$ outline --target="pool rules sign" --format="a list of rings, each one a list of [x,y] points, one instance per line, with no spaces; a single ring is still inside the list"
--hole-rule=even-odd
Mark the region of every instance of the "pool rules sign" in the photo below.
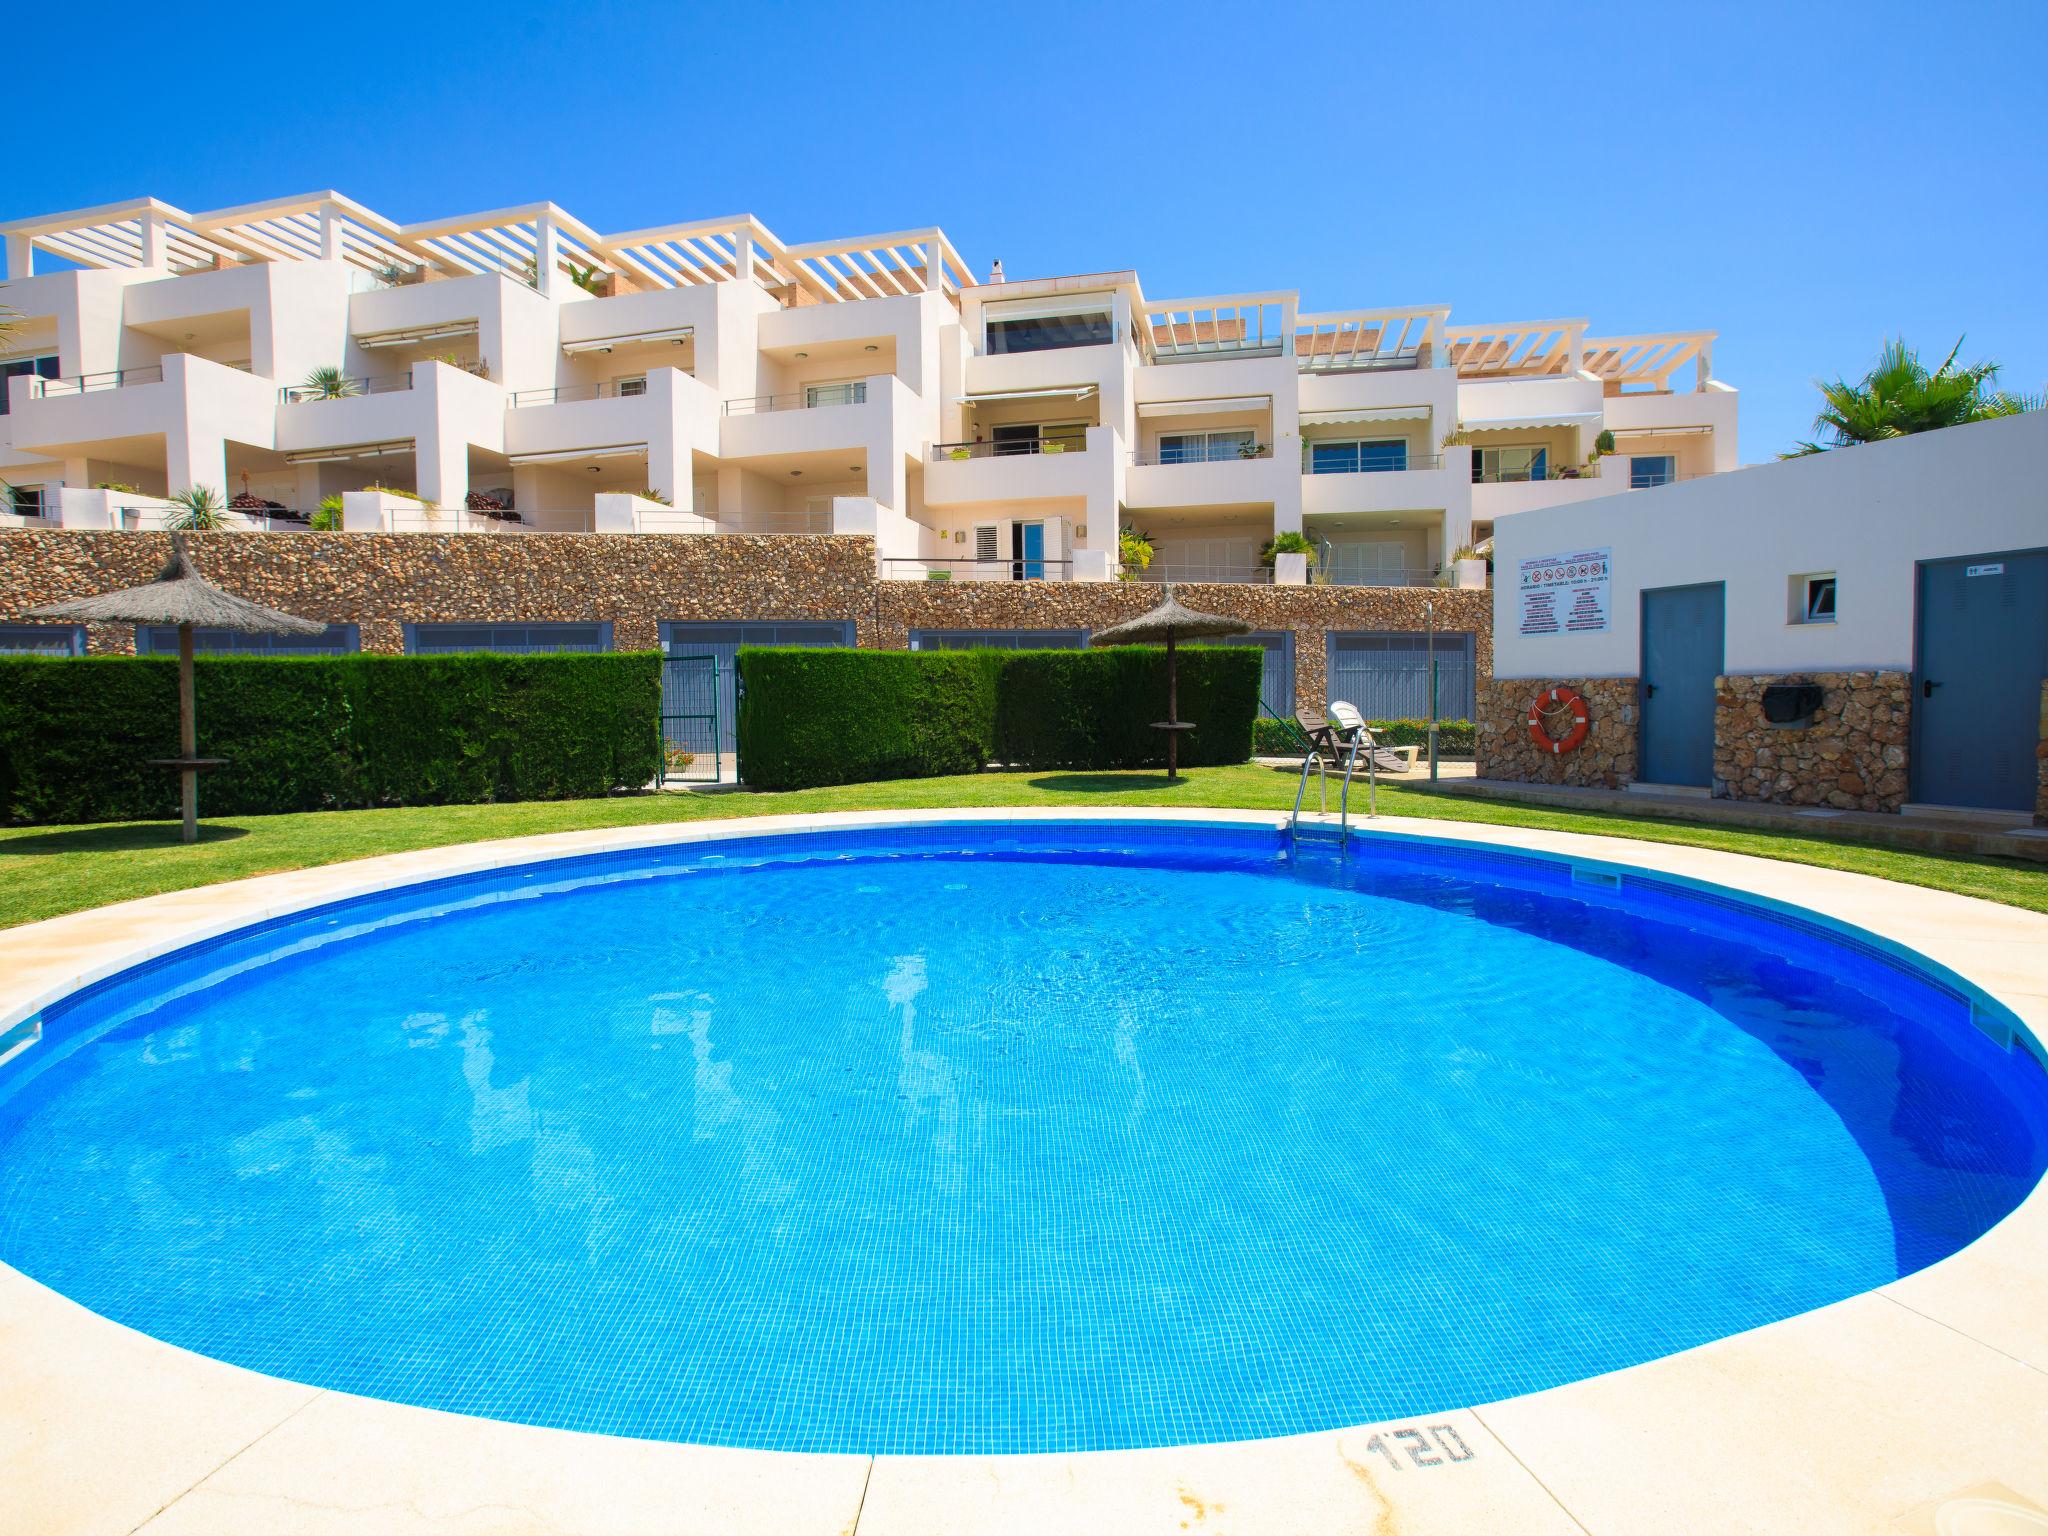
[[[1524,637],[1605,631],[1610,628],[1610,547],[1525,560],[1520,563],[1519,610],[1519,634]]]

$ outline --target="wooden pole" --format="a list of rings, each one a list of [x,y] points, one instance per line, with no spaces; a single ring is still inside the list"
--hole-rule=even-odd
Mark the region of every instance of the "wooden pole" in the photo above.
[[[189,844],[197,841],[197,770],[191,764],[196,755],[196,717],[194,678],[194,630],[190,622],[179,625],[179,670],[180,756],[186,761],[180,770],[182,809],[181,842]]]
[[[1177,781],[1177,743],[1179,735],[1178,725],[1177,690],[1177,663],[1175,635],[1169,627],[1167,634],[1166,645],[1169,691],[1168,729],[1166,733],[1168,744],[1168,769],[1167,782],[1172,783]]]

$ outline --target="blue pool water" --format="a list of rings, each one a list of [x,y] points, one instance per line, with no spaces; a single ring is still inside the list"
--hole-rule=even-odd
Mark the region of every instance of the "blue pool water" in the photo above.
[[[1478,1403],[1638,1362],[1861,1292],[1954,1251],[2013,1208],[2048,1163],[2048,1078],[1972,1023],[1968,998],[1870,947],[1653,880],[1394,840],[1292,857],[1271,831],[1097,823],[823,834],[611,856],[439,883],[281,921],[155,964],[48,1011],[45,1039],[0,1072],[0,1259],[109,1317],[186,1348],[299,1381],[437,1408],[593,1431],[801,1451],[966,1452],[1108,1448],[1284,1434]]]

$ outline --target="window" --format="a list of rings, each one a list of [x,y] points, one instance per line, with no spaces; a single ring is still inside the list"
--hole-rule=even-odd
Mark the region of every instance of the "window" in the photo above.
[[[995,561],[998,557],[998,528],[993,525],[982,525],[975,528],[975,560],[980,561]]]
[[[1493,483],[1548,480],[1547,447],[1512,446],[1476,449],[1472,457],[1472,483]]]
[[[412,654],[443,654],[471,652],[518,654],[561,652],[601,652],[610,649],[610,625],[606,623],[513,623],[509,624],[420,624],[406,626],[407,651]]]
[[[0,359],[0,415],[9,412],[9,381],[15,377],[34,376],[49,379],[60,378],[59,358],[54,353],[34,356]]]
[[[852,381],[841,381],[807,385],[804,391],[806,408],[865,403],[867,396],[866,380]]]
[[[194,627],[194,648],[196,653],[268,656],[308,656],[352,654],[359,649],[356,625],[336,623],[317,635],[278,635],[249,633],[225,629]],[[176,656],[179,651],[178,632],[174,626],[138,627],[135,637],[137,654]]]
[[[18,516],[41,518],[45,511],[44,489],[40,486],[14,486],[5,488],[9,494],[10,509]]]
[[[1671,455],[1636,456],[1631,459],[1630,488],[1650,488],[1671,483],[1675,478],[1675,457]]]
[[[1158,463],[1165,464],[1219,462],[1249,457],[1257,445],[1256,434],[1250,429],[1228,429],[1215,431],[1162,434],[1159,439]]]
[[[1312,474],[1403,471],[1407,468],[1408,444],[1403,440],[1316,440],[1311,443],[1308,470]]]
[[[1793,577],[1793,622],[1809,624],[1833,624],[1836,620],[1836,600],[1837,578],[1832,572]]]
[[[1009,423],[995,425],[990,430],[996,456],[1086,450],[1086,425],[1082,423]]]
[[[84,654],[84,638],[82,625],[0,624],[0,655],[30,655],[66,657]]]
[[[616,393],[619,397],[634,397],[646,395],[647,389],[647,380],[645,374],[621,377],[615,381]]]
[[[1100,305],[1052,313],[1034,311],[988,312],[985,317],[986,353],[993,355],[1009,354],[1113,343],[1116,338],[1115,328],[1107,302]]]

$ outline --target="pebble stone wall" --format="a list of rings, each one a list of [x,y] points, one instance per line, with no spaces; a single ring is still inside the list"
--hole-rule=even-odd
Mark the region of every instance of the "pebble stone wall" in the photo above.
[[[1847,810],[1896,811],[1907,801],[1911,679],[1905,671],[1861,671],[1727,676],[1717,680],[1714,774],[1716,791],[1734,799]],[[1763,689],[1778,684],[1812,684],[1823,689],[1821,708],[1803,724],[1775,725],[1764,718]]]
[[[1517,782],[1621,789],[1635,777],[1637,749],[1638,681],[1631,677],[1592,679],[1524,679],[1482,682],[1478,690],[1477,771],[1479,777]],[[1581,745],[1571,752],[1553,753],[1535,743],[1526,721],[1532,702],[1543,690],[1559,685],[1575,687],[1587,701],[1590,730]]]
[[[190,545],[201,572],[228,591],[309,618],[356,625],[364,651],[400,653],[408,622],[611,622],[616,649],[654,649],[661,621],[851,621],[860,646],[903,648],[911,629],[1104,628],[1154,606],[1161,589],[1140,583],[882,581],[876,578],[873,540],[864,536],[690,536],[606,534],[323,534],[193,534]],[[1325,636],[1330,630],[1421,632],[1429,603],[1439,630],[1474,633],[1477,675],[1484,680],[1491,667],[1491,593],[1479,590],[1191,584],[1175,588],[1190,607],[1241,617],[1259,629],[1295,631],[1297,707],[1320,712],[1325,700]],[[169,557],[169,535],[137,532],[0,530],[0,622],[17,622],[35,605],[147,582]],[[96,654],[132,653],[135,640],[128,626],[89,627],[87,649]]]

